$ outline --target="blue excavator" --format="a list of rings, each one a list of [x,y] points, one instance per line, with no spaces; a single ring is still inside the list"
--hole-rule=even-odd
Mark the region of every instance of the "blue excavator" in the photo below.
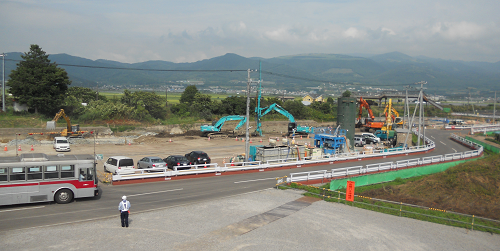
[[[313,128],[311,127],[297,125],[293,116],[293,115],[277,104],[275,103],[268,107],[262,112],[261,117],[267,114],[272,111],[275,111],[281,114],[289,119],[288,130],[287,136],[288,135],[301,134],[306,135],[313,132]]]
[[[235,126],[234,130],[237,130],[247,122],[245,121],[247,121],[245,116],[237,115],[231,115],[223,117],[217,121],[214,121],[211,126],[209,125],[202,125],[200,130],[201,130],[203,136],[207,137],[216,138],[214,137],[221,138],[227,138],[228,136],[227,134],[221,131],[222,126],[228,121],[240,121],[236,127]]]

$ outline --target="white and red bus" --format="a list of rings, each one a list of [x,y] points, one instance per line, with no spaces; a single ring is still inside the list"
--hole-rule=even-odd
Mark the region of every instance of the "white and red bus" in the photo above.
[[[65,155],[61,154],[53,156],[49,156],[41,153],[27,153],[20,156],[12,157],[0,157],[0,205],[6,205],[52,201],[59,203],[69,203],[75,198],[90,197],[97,196],[98,192],[98,182],[96,172],[95,162],[92,155]]]

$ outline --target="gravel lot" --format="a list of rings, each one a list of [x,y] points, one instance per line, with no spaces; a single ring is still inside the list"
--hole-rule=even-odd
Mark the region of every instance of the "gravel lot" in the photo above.
[[[128,250],[133,249],[156,250],[335,250],[497,250],[500,245],[500,236],[458,228],[381,214],[339,204],[319,201],[312,204],[283,218],[264,224],[246,224],[250,231],[243,234],[236,234],[244,222],[263,214],[302,197],[299,191],[270,189],[218,200],[177,206],[150,212],[134,212],[134,200],[130,200],[132,204],[129,229],[120,227],[118,211],[115,217],[92,221],[53,226],[49,226],[6,232],[0,235],[1,250]]]

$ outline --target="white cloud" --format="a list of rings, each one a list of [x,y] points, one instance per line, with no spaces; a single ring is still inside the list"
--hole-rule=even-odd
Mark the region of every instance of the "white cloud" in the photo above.
[[[371,1],[363,0],[341,1],[267,1],[259,0],[251,3],[235,1],[161,1],[145,0],[140,2],[124,0],[119,3],[111,1],[78,1],[47,0],[43,1],[5,1],[0,3],[0,17],[10,22],[0,22],[0,34],[9,34],[0,40],[0,48],[7,52],[15,51],[24,52],[34,43],[38,44],[48,53],[64,53],[94,59],[101,58],[126,62],[134,62],[150,60],[164,60],[178,62],[194,61],[217,56],[230,52],[246,56],[270,57],[310,52],[323,53],[381,53],[397,51],[411,55],[421,55],[457,59],[500,61],[500,52],[497,48],[500,40],[500,19],[496,12],[500,6],[500,2],[486,1],[442,0],[438,2],[427,0],[412,2],[391,0]]]
[[[486,34],[486,28],[476,24],[463,21],[464,22],[439,22],[434,25],[431,30],[433,34],[438,34],[442,36],[447,39],[453,40],[458,39],[464,39],[475,40],[479,39]]]

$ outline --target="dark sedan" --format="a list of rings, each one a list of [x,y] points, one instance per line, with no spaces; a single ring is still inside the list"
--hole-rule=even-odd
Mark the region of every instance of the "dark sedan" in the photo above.
[[[189,153],[184,156],[192,163],[196,165],[203,164],[210,164],[211,162],[211,160],[209,156],[205,152],[201,151],[193,151]]]
[[[185,156],[179,155],[172,155],[162,160],[167,164],[167,166],[168,168],[174,170],[174,166],[177,167],[177,170],[190,169],[191,167],[191,163]]]

